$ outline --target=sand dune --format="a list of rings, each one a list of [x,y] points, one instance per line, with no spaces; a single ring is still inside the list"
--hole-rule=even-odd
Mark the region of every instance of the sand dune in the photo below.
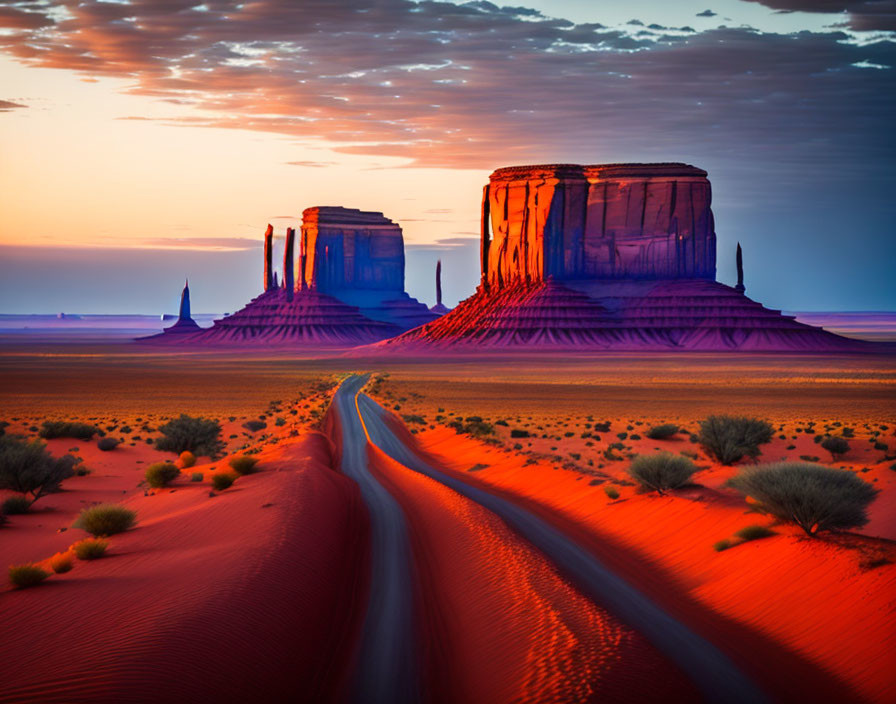
[[[637,494],[624,487],[621,499],[611,502],[601,490],[576,479],[582,475],[559,471],[545,462],[524,466],[524,458],[491,447],[441,428],[420,434],[423,451],[464,480],[511,496],[573,533],[624,574],[637,575],[637,583],[716,642],[724,642],[753,676],[790,700],[839,701],[858,698],[879,702],[894,701],[896,686],[892,676],[892,657],[884,644],[896,639],[896,608],[893,601],[896,565],[889,564],[870,570],[861,569],[856,552],[825,540],[805,540],[789,527],[775,527],[779,535],[716,553],[710,546],[743,526],[764,522],[760,516],[746,512],[744,503],[709,490],[686,496],[661,497]],[[475,462],[490,465],[472,475],[466,471]]]
[[[637,634],[600,609],[561,578],[544,557],[516,535],[496,515],[429,478],[400,465],[372,445],[370,457],[374,472],[399,501],[412,527],[413,550],[420,587],[419,622],[432,690],[440,693],[434,700],[449,702],[540,702],[645,701],[662,696],[664,701],[693,701],[697,694],[685,677]]]
[[[71,573],[55,576],[39,588],[2,594],[4,655],[0,660],[0,702],[174,702],[191,701],[242,702],[254,699],[273,701],[338,701],[358,625],[357,605],[365,603],[366,518],[354,483],[330,470],[327,442],[321,435],[312,435],[262,455],[262,473],[241,478],[230,490],[209,498],[207,485],[184,485],[149,496],[131,496],[124,502],[139,513],[139,526],[113,538],[109,557],[90,563],[79,562]]]

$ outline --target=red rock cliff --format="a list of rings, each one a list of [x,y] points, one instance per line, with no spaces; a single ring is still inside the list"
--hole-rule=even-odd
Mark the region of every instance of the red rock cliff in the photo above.
[[[711,187],[704,171],[684,163],[654,164],[556,165],[510,167],[495,171],[484,191],[482,209],[482,277],[491,289],[526,281],[593,279],[715,279],[715,237],[711,203]]]
[[[381,213],[338,207],[315,207],[304,210],[301,237],[300,285],[326,293],[350,289],[392,290],[398,293],[404,291],[404,248],[401,228]]]

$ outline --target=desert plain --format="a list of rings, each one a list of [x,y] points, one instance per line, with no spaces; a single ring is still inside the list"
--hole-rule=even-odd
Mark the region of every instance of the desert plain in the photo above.
[[[445,476],[520,508],[579,547],[733,665],[764,696],[775,701],[894,701],[896,572],[896,358],[886,355],[540,353],[411,358],[338,351],[296,354],[273,350],[158,350],[119,340],[44,341],[18,336],[0,346],[0,389],[6,433],[34,438],[48,419],[87,423],[122,442],[110,452],[98,449],[98,439],[51,438],[46,447],[55,456],[76,455],[83,470],[0,527],[1,565],[35,564],[46,567],[88,534],[73,525],[81,509],[100,503],[120,503],[137,513],[136,526],[111,538],[103,559],[73,561],[74,568],[29,589],[2,588],[0,701],[245,701],[248,693],[275,701],[343,701],[357,695],[364,657],[368,604],[376,602],[378,539],[357,483],[344,471],[349,423],[332,399],[344,379],[360,379],[364,393],[354,398],[366,434],[374,433],[362,397],[415,457]],[[406,634],[413,646],[397,677],[427,701],[697,701],[714,697],[654,635],[577,583],[557,561],[509,520],[371,443],[362,451],[406,521],[409,576]],[[863,528],[813,536],[758,510],[725,482],[752,463],[803,459],[855,473],[879,490]],[[224,446],[219,457],[201,457],[163,488],[147,487],[143,472],[153,461],[179,462],[177,454],[155,449],[159,426],[183,413],[218,421]],[[717,413],[767,419],[776,431],[757,459],[721,466],[698,443],[699,421]],[[627,471],[634,457],[659,451],[690,457],[698,469],[687,486],[661,494],[639,490]],[[257,470],[218,492],[209,486],[214,476],[228,471],[228,458],[247,454],[258,458]],[[819,447],[825,434],[848,437],[849,451],[836,457]],[[650,439],[647,431],[664,423],[678,427],[669,438]]]

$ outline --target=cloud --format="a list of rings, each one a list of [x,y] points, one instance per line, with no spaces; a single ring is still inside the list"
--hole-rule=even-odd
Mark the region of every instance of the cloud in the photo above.
[[[711,10],[711,9],[707,9],[695,15],[698,17],[712,17],[717,16],[717,13]]]
[[[459,236],[440,238],[431,243],[406,243],[406,248],[422,250],[436,250],[453,249],[459,247],[479,246],[480,238],[479,233],[467,233],[467,236]]]
[[[39,11],[42,8],[38,8],[38,11],[28,11],[22,10],[12,7],[4,7],[0,6],[0,28],[11,30],[34,30],[49,26],[54,24],[53,20],[45,14]]]
[[[163,249],[168,250],[172,249],[202,251],[215,251],[222,252],[243,251],[257,248],[261,246],[261,238],[256,239],[235,237],[186,237],[182,238],[168,237],[159,237],[157,238],[145,238],[134,240],[131,246],[135,248],[152,249]]]
[[[199,109],[193,115],[162,120],[163,124],[257,130],[328,144],[339,153],[399,158],[404,166],[488,169],[513,163],[632,160],[725,160],[743,173],[761,178],[764,164],[796,180],[798,174],[819,178],[835,169],[839,177],[885,175],[894,156],[891,129],[896,97],[893,71],[862,68],[894,65],[894,43],[885,36],[858,41],[845,32],[769,34],[746,27],[720,27],[699,32],[635,20],[618,28],[551,18],[532,10],[477,2],[457,4],[432,0],[257,1],[217,0],[198,12],[194,0],[132,0],[129,4],[66,0],[64,12],[46,10],[47,18],[14,19],[34,26],[0,38],[0,50],[32,65],[75,70],[88,77],[111,76],[128,79],[129,92]],[[813,11],[828,3],[764,0],[765,5]],[[853,26],[864,11],[888,4],[840,0],[849,4]],[[329,162],[299,161],[292,165],[322,169]],[[33,5],[37,16],[46,5]]]
[[[329,161],[303,161],[292,161],[284,162],[285,164],[290,165],[302,167],[315,168],[321,168],[335,165],[335,162]]]
[[[12,110],[18,108],[26,108],[26,105],[10,101],[4,100],[0,100],[0,112],[4,112]]]
[[[849,13],[848,25],[852,29],[858,31],[896,31],[896,0],[748,0],[782,12],[840,13],[845,11]]]

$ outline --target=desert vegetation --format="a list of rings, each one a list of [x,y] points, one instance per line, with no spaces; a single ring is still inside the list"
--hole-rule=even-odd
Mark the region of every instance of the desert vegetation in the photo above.
[[[239,475],[244,475],[249,474],[255,471],[255,467],[258,463],[258,459],[250,455],[239,455],[231,458],[228,463],[231,468]]]
[[[700,422],[699,442],[706,452],[722,464],[731,465],[745,457],[756,458],[760,453],[760,445],[770,442],[774,434],[774,429],[767,421],[753,418],[722,415],[713,415]]]
[[[45,444],[38,440],[29,441],[9,435],[5,435],[0,438],[0,489],[10,490],[26,496],[30,495],[29,506],[45,495],[59,490],[63,481],[74,475],[75,458],[68,454],[60,458],[54,458],[47,452]],[[7,508],[6,513],[12,513]]]
[[[0,513],[7,515],[18,515],[26,513],[30,507],[32,502],[25,496],[12,496],[5,499],[0,507]]]
[[[848,440],[846,438],[839,436],[830,436],[823,439],[820,444],[822,448],[828,451],[831,454],[832,462],[837,456],[842,455],[849,451],[850,447]]]
[[[862,527],[868,522],[867,508],[877,495],[877,489],[849,471],[800,462],[781,462],[745,470],[728,481],[730,485],[756,502],[758,507],[782,521],[796,524],[809,536],[814,537],[820,532]]]
[[[26,564],[10,566],[8,572],[9,580],[12,585],[17,588],[25,588],[37,585],[46,579],[50,574],[39,566],[31,563]]]
[[[686,457],[666,452],[650,455],[637,456],[632,462],[628,471],[629,475],[644,488],[656,491],[661,495],[671,489],[678,488],[688,483],[696,468],[691,460]]]
[[[79,422],[61,421],[44,421],[39,431],[39,436],[45,439],[64,438],[71,438],[83,440],[90,440],[99,430],[93,425]]]
[[[98,538],[87,538],[72,545],[72,549],[78,559],[86,561],[98,559],[104,556],[108,547],[108,541]]]
[[[97,442],[97,447],[102,451],[110,451],[115,449],[120,443],[120,441],[114,438],[108,437],[101,437]]]
[[[196,455],[207,456],[215,459],[223,448],[223,443],[220,438],[221,428],[217,421],[200,417],[192,417],[182,413],[178,418],[169,421],[158,428],[162,436],[155,441],[156,448],[163,451],[174,452],[178,454],[188,451]]]
[[[193,467],[196,463],[196,457],[191,451],[185,451],[180,454],[178,460],[179,464],[182,469],[187,469]]]
[[[64,553],[58,553],[48,560],[48,564],[55,574],[61,574],[69,572],[73,567],[73,558],[71,553],[66,552]]]
[[[679,427],[674,424],[669,424],[667,423],[651,427],[646,433],[646,436],[651,439],[667,439],[673,436],[679,432]]]
[[[218,473],[213,475],[211,479],[212,485],[215,491],[222,491],[232,486],[238,477],[237,473]]]
[[[82,510],[73,526],[80,528],[97,537],[111,535],[129,530],[136,522],[136,512],[118,504],[100,504]]]
[[[148,466],[145,471],[145,480],[148,485],[153,488],[163,488],[180,475],[180,470],[177,466],[170,462],[157,462]]]

